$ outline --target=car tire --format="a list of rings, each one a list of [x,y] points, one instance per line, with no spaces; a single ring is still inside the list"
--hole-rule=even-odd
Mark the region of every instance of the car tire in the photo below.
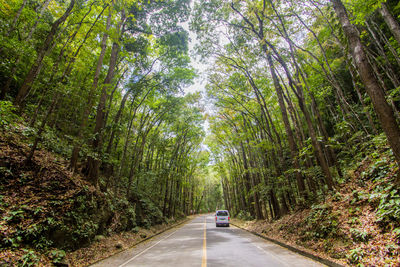
[[[227,224],[227,227],[230,227],[230,224]]]
[[[217,227],[220,225],[216,224],[216,228]]]

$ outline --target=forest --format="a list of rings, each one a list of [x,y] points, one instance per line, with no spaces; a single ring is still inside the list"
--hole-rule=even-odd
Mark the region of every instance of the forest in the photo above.
[[[0,264],[31,266],[65,261],[65,255],[89,245],[101,237],[174,223],[190,215],[226,208],[239,222],[252,221],[265,233],[269,231],[279,238],[292,238],[297,245],[320,252],[344,265],[393,266],[400,263],[400,75],[400,3],[392,0],[195,0],[0,0]],[[192,92],[185,90],[201,78],[205,80],[205,88]],[[198,70],[193,67],[195,61],[201,61],[206,70]]]

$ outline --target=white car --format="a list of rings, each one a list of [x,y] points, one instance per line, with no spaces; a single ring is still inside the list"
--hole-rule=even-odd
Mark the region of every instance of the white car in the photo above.
[[[215,218],[216,226],[217,227],[221,225],[225,225],[225,226],[229,227],[229,223],[230,217],[229,212],[226,210],[217,210],[215,214]]]

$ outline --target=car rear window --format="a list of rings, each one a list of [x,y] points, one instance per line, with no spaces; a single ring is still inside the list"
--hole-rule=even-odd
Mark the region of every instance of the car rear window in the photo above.
[[[218,211],[217,214],[217,216],[229,216],[227,211]]]

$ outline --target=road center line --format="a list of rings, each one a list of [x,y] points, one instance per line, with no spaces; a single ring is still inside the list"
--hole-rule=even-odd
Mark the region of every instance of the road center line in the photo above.
[[[164,240],[171,236],[176,232],[180,229],[178,229],[176,230],[167,236],[163,238],[151,246],[144,250],[127,261],[117,267],[121,267],[124,266],[136,258],[144,253],[158,244]]]
[[[205,216],[204,222],[204,226],[203,243],[203,250],[202,265],[200,266],[205,267],[207,266],[207,254],[206,237],[207,223],[206,218],[207,220],[207,216]]]

